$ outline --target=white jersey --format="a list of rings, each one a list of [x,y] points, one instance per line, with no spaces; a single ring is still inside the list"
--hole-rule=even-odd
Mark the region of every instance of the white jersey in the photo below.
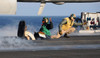
[[[27,31],[25,31],[25,35],[26,37],[29,36],[32,40],[36,40],[34,36],[31,32]]]

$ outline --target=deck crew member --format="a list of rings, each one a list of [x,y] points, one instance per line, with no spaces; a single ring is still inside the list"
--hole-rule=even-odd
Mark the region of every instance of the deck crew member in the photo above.
[[[45,34],[46,37],[41,39],[50,39],[51,37],[50,29],[54,28],[53,27],[53,24],[51,20],[51,18],[49,19],[45,17],[44,17],[42,21],[42,25],[39,31],[39,33]],[[49,21],[50,20],[50,23]]]
[[[59,25],[59,33],[58,31],[57,35],[52,35],[51,38],[60,38],[63,34],[65,38],[66,37],[69,38],[68,34],[69,34],[75,31],[75,27],[74,29],[73,25],[83,25],[83,23],[76,23],[74,22],[76,17],[76,15],[75,14],[71,14],[70,17],[67,17],[63,19],[63,20]]]

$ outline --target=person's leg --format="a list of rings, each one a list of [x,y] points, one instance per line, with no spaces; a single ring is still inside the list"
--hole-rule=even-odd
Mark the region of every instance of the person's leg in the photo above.
[[[70,29],[66,31],[66,34],[69,34],[75,31],[76,29],[73,27],[70,28]]]
[[[61,36],[58,31],[57,35],[52,35],[51,37],[52,39],[57,38],[57,39],[61,37]],[[66,33],[66,31],[62,30],[62,35]]]
[[[32,40],[36,40],[33,34],[31,33],[28,34]]]
[[[76,28],[72,27],[71,28],[67,30],[64,36],[64,37],[71,38],[67,35],[75,31],[75,29]]]
[[[25,36],[26,39],[29,40],[30,40],[30,37],[29,36]]]
[[[57,38],[60,38],[61,36],[58,31],[57,35],[53,35],[52,34],[51,39]]]

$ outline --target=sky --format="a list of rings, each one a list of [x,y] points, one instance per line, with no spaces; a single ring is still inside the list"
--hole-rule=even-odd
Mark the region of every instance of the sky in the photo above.
[[[73,13],[79,16],[80,14],[81,16],[81,12],[100,12],[100,2],[97,2],[93,3],[66,3],[62,5],[58,5],[51,3],[46,3],[46,5],[41,16],[67,16]],[[26,2],[28,3],[24,2],[26,3],[20,2],[18,2],[17,5],[17,9],[16,16],[39,16],[37,15],[40,5],[40,3],[30,3]]]

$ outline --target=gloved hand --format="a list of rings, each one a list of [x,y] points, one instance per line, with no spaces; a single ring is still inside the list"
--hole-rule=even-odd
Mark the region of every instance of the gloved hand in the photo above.
[[[86,25],[87,23],[88,22],[84,22],[83,25]]]
[[[50,22],[52,22],[51,18],[49,18]]]

